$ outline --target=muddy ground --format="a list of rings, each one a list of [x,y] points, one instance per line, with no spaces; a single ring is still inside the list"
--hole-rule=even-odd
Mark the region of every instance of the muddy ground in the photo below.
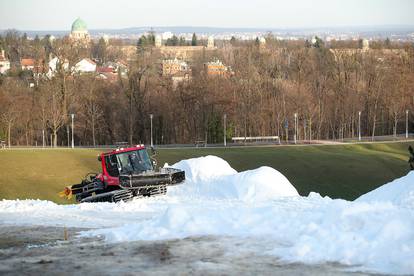
[[[347,267],[336,264],[311,265],[295,264],[287,264],[268,254],[257,254],[258,248],[263,248],[263,252],[272,247],[265,241],[244,240],[227,237],[200,237],[163,241],[144,241],[110,244],[99,238],[90,239],[80,238],[76,233],[86,229],[50,227],[16,226],[0,225],[0,275],[167,275],[366,275],[368,274],[346,272]]]

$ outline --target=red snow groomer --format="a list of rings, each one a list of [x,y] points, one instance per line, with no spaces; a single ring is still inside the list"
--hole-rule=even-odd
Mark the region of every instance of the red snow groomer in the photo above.
[[[168,185],[173,185],[181,183],[185,180],[185,172],[181,170],[172,168],[160,168],[158,172],[154,169],[155,161],[150,158],[144,145],[137,145],[132,147],[120,148],[109,152],[103,153],[98,156],[98,161],[101,162],[102,169],[102,173],[90,173],[83,179],[81,183],[66,187],[63,191],[59,193],[61,197],[65,197],[69,199],[74,195],[77,202],[109,202],[128,201],[135,197],[151,196],[166,193]]]

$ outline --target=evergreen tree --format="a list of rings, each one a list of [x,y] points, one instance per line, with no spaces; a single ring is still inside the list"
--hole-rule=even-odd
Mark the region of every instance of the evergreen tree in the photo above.
[[[318,48],[322,48],[324,47],[324,43],[322,39],[317,36],[316,35],[315,40],[316,40],[314,44],[313,43],[313,47]]]
[[[358,42],[358,48],[361,49],[363,48],[363,39],[359,39]]]
[[[48,59],[50,55],[53,51],[53,49],[50,39],[51,35],[49,34],[47,34],[42,40],[41,42],[45,50],[45,54]]]
[[[100,38],[98,43],[96,47],[96,58],[98,58],[101,64],[105,63],[106,61],[107,49],[107,45],[104,39],[105,38]]]
[[[172,37],[168,39],[167,38],[166,45],[169,46],[178,46],[179,42],[178,37],[174,35],[172,36],[174,37]]]
[[[146,43],[147,39],[145,35],[143,35],[138,39],[137,46],[138,48],[143,47],[147,44]]]
[[[148,33],[150,34],[144,35],[143,35],[138,39],[137,44],[137,49],[138,53],[141,53],[151,47],[155,46],[155,34],[152,32]]]
[[[180,37],[179,44],[179,46],[186,46],[186,42],[184,37]]]
[[[197,37],[195,33],[193,33],[191,44],[191,46],[197,46],[198,42],[197,41]]]
[[[391,42],[389,38],[387,37],[385,41],[385,48],[390,49],[391,47]]]
[[[27,38],[27,33],[23,33],[22,38],[22,42],[25,43],[27,41],[28,37]]]
[[[235,45],[236,41],[236,39],[233,35],[230,40],[230,43],[233,45]]]
[[[155,34],[152,30],[147,36],[147,46],[155,46]]]

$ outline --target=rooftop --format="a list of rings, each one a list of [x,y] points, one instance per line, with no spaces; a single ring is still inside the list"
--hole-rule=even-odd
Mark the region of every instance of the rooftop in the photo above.
[[[79,17],[73,22],[71,30],[73,32],[86,32],[87,30],[87,26],[85,22],[80,18]]]

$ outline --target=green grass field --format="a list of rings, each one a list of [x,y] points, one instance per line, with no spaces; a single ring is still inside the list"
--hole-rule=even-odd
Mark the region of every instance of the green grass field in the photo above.
[[[342,198],[351,200],[391,180],[402,176],[408,173],[408,143],[382,143],[376,144],[313,146],[285,146],[263,147],[230,148],[166,149],[159,149],[157,156],[158,162],[161,166],[166,162],[172,164],[182,159],[208,155],[215,155],[223,158],[229,162],[232,167],[239,171],[256,168],[264,165],[273,167],[283,173],[297,189],[301,195],[306,195],[311,191],[315,191],[333,198]],[[100,165],[97,160],[97,156],[102,150],[88,149],[77,149],[73,150],[63,149],[52,150],[48,149],[29,150],[0,150],[1,169],[0,174],[0,199],[46,199],[61,203],[68,203],[57,195],[65,186],[78,183],[86,173],[100,171]]]

